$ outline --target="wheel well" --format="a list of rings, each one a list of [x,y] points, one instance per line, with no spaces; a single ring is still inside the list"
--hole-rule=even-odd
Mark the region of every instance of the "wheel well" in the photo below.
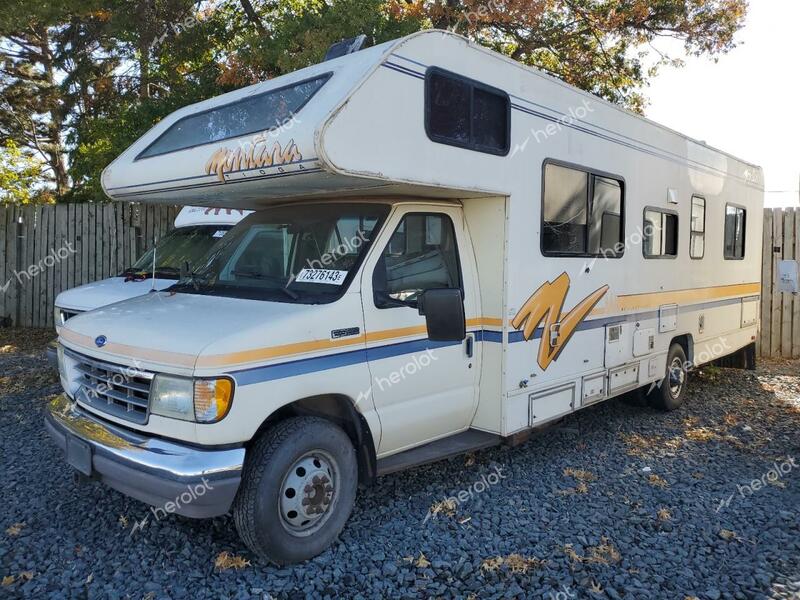
[[[303,398],[283,406],[270,415],[261,425],[251,440],[251,443],[276,423],[295,416],[316,416],[330,420],[342,428],[351,440],[356,451],[359,469],[359,483],[366,485],[371,484],[377,475],[377,461],[373,438],[368,423],[361,413],[357,411],[351,399],[345,395],[335,394],[327,394]]]
[[[691,334],[684,334],[673,338],[670,343],[670,346],[675,343],[679,344],[683,349],[690,367],[694,364],[694,349],[693,338]]]

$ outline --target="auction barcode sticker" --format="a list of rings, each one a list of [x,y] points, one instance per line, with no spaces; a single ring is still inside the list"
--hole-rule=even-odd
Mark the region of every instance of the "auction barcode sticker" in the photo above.
[[[297,282],[330,284],[331,285],[341,285],[344,281],[347,275],[348,271],[338,270],[314,269],[305,268],[300,271],[296,278]]]

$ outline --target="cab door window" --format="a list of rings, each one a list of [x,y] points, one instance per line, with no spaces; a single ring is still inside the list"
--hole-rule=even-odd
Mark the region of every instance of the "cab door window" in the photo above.
[[[373,288],[375,305],[379,308],[390,308],[396,306],[407,306],[416,308],[419,297],[428,289],[454,288],[461,289],[461,281],[458,255],[453,224],[450,218],[443,214],[413,213],[405,215],[395,230],[380,258],[373,274]]]

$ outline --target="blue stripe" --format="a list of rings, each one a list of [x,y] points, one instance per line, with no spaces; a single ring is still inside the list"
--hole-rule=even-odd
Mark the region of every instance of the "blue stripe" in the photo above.
[[[202,178],[206,178],[210,176],[217,176],[214,174],[205,174],[203,175],[191,176],[150,182],[139,184],[135,184],[108,188],[109,191],[155,185]],[[276,168],[284,165],[276,165],[269,167],[257,167],[250,169],[242,169],[228,172],[227,174],[235,173],[239,173],[267,168]],[[292,162],[287,164],[294,165],[317,161],[317,158],[310,158]]]
[[[426,350],[460,345],[463,342],[433,342],[425,338],[412,340],[369,348],[363,348],[315,357],[300,359],[272,365],[253,367],[227,373],[236,379],[237,385],[242,386],[255,384],[373,361],[421,352]],[[658,317],[658,311],[645,311],[584,321],[577,326],[576,331],[584,331],[602,328],[606,325],[654,318]],[[734,304],[746,300],[759,299],[758,295],[742,298],[736,298],[715,301],[678,308],[683,313],[714,307]],[[474,334],[477,342],[502,343],[503,335],[501,331],[482,329],[469,331]],[[517,330],[508,332],[509,343],[525,342],[522,332]],[[534,332],[533,339],[541,339],[544,328],[540,326]]]
[[[574,117],[561,113],[557,110],[509,93],[510,97],[552,112],[559,116],[552,116],[512,103],[513,108],[522,112],[544,119],[635,150],[682,165],[686,165],[701,171],[705,171],[712,174],[721,174],[741,181],[752,187],[760,188],[745,178],[718,168],[658,147],[595,124],[584,121],[587,125],[625,139],[630,140],[630,142],[590,130],[570,122]],[[387,62],[382,65],[401,73],[423,79],[425,75],[393,63]],[[422,63],[397,54],[392,54],[392,56],[427,69],[428,65]],[[655,150],[649,150],[639,145],[649,146]],[[736,160],[746,164],[750,164],[737,158]],[[714,150],[729,157],[725,152]]]
[[[155,189],[114,195],[115,199],[129,196],[135,196],[172,191],[177,191],[187,189],[194,189],[224,185],[235,183],[285,177],[321,172],[321,168],[313,168],[300,171],[295,171],[284,173],[279,173],[242,178],[231,181],[218,181],[202,184],[179,186]]]
[[[576,331],[584,331],[602,328],[608,325],[620,323],[624,323],[657,318],[659,313],[657,311],[648,311],[636,312],[591,320],[587,320],[582,322],[577,326]],[[745,300],[759,299],[759,296],[750,296],[748,297],[743,297],[718,300],[678,307],[678,313],[683,314],[718,307],[737,304]],[[509,334],[509,343],[514,343],[526,341],[521,331],[511,331]],[[539,326],[534,332],[532,339],[541,339],[543,332],[543,327]]]
[[[425,76],[418,73],[410,69],[401,66],[394,63],[386,62],[382,66],[392,70],[397,71],[404,74],[412,76],[419,79],[425,79]]]
[[[502,343],[502,331],[484,330],[480,330],[476,332],[476,341],[483,342],[483,341],[495,343]]]
[[[227,373],[236,378],[237,385],[248,385],[259,383],[347,366],[356,364],[425,351],[426,350],[459,345],[463,342],[433,342],[425,338],[370,348],[362,348],[355,350],[296,360],[273,365],[260,366]]]
[[[230,373],[236,380],[237,385],[243,386],[259,383],[347,366],[367,361],[367,350],[362,348],[357,350],[304,359],[273,365],[255,367]]]

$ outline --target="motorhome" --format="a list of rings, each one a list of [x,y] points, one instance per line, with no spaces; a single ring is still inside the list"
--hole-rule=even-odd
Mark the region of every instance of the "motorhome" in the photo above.
[[[155,240],[153,246],[129,267],[116,276],[72,288],[57,295],[55,302],[55,324],[57,332],[65,321],[80,313],[155,291],[160,291],[174,284],[179,278],[181,268],[186,261],[196,264],[223,235],[250,212],[239,209],[184,206],[174,220],[174,228],[163,237]]]
[[[280,564],[302,561],[327,549],[348,521],[359,484],[371,484],[384,474],[474,449],[521,441],[533,429],[636,389],[659,409],[677,409],[686,399],[689,368],[731,354],[752,365],[758,320],[763,184],[760,168],[640,117],[449,32],[427,31],[340,57],[179,110],[157,124],[105,169],[104,190],[114,200],[193,204],[253,209],[192,272],[169,288],[72,318],[60,330],[60,375],[65,392],[50,405],[45,424],[75,470],[153,506],[153,513],[208,517],[232,512],[240,537],[254,553]]]

